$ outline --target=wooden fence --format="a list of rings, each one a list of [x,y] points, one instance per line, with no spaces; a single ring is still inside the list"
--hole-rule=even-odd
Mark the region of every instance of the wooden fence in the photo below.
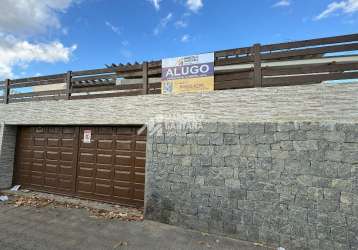
[[[215,52],[215,90],[261,87],[281,86],[319,83],[330,80],[345,80],[358,79],[358,34],[349,35],[267,45],[256,44],[252,46]],[[99,69],[69,72],[60,74],[12,80],[7,79],[0,83],[0,90],[3,94],[0,98],[0,102],[9,103],[44,100],[75,99],[81,99],[152,94],[161,94],[161,60],[139,64],[115,65],[105,68]],[[32,87],[33,91],[26,93],[19,93],[15,90],[25,87]]]

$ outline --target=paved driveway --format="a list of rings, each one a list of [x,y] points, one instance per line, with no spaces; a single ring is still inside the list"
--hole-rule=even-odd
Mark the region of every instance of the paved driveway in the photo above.
[[[14,207],[14,204],[8,204],[0,203],[0,249],[34,249],[38,250],[45,249],[84,249],[88,250],[93,249],[180,249],[243,249],[247,250],[260,249],[264,249],[249,243],[208,235],[193,231],[149,221],[135,221],[129,222],[116,219],[92,218],[85,209],[68,208],[60,207],[43,207],[39,208],[23,206],[18,207]]]

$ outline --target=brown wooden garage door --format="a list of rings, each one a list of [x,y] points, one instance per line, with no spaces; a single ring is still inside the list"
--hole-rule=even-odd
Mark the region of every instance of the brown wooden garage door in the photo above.
[[[145,164],[146,136],[145,132],[140,135],[137,134],[139,127],[134,126],[128,127],[75,127],[44,126],[40,127],[20,127],[18,133],[15,174],[14,182],[30,189],[70,195],[92,199],[131,205],[142,206],[144,198]]]

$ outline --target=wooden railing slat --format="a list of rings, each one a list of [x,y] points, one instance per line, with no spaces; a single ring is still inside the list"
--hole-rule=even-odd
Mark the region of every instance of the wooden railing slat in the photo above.
[[[262,51],[270,51],[288,49],[299,48],[313,46],[320,46],[330,44],[336,44],[341,43],[354,42],[358,41],[358,34],[350,34],[348,35],[338,36],[332,37],[313,39],[297,41],[283,43],[273,44],[263,45],[262,47]]]
[[[10,94],[9,96],[11,99],[28,97],[45,96],[53,96],[66,94],[66,90],[51,90],[47,91],[42,91],[34,92],[22,93]]]
[[[358,51],[358,33],[348,35],[264,45],[256,44],[252,46],[219,51],[215,51],[215,66],[223,66],[220,71],[215,72],[215,90],[239,88],[279,86],[322,82],[327,80],[358,79],[358,53],[351,55],[353,51]],[[5,93],[0,98],[3,103],[38,100],[83,99],[131,95],[160,93],[161,61],[155,61],[123,65],[112,64],[114,67],[77,71],[51,75],[10,80],[0,81],[0,89]],[[43,86],[44,91],[40,91],[28,93],[10,94],[10,90],[36,86]],[[327,53],[350,52],[349,61],[336,54],[330,57],[324,57]],[[65,89],[57,90],[46,90],[46,85],[63,84]],[[278,64],[287,62],[287,65],[275,66],[261,66],[269,64]],[[331,60],[331,62],[319,62],[320,58],[324,58],[324,61]],[[335,63],[335,59],[340,62]]]

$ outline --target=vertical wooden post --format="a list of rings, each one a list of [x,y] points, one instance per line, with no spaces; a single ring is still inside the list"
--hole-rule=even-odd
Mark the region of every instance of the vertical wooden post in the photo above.
[[[10,79],[6,79],[4,83],[3,98],[4,104],[8,104],[9,102],[10,86]]]
[[[254,82],[254,87],[262,87],[262,77],[261,58],[261,45],[259,44],[254,44],[252,48],[253,51],[252,51],[254,59],[254,78],[253,76]]]
[[[149,91],[148,85],[149,81],[148,80],[148,62],[143,62],[143,77],[142,75],[143,81],[143,94],[148,94],[148,89]]]
[[[70,100],[71,96],[72,88],[72,72],[70,71],[68,71],[66,75],[66,92],[65,99]]]

